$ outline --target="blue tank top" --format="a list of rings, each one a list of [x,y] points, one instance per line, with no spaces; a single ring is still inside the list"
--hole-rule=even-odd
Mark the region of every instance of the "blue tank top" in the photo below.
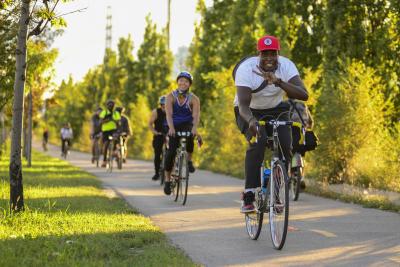
[[[174,126],[180,125],[186,123],[192,123],[193,121],[192,111],[190,107],[190,100],[192,95],[189,92],[186,96],[185,101],[181,104],[179,104],[179,102],[178,98],[179,94],[178,90],[176,90],[172,92],[172,94],[174,98],[173,108],[173,112],[172,117]]]

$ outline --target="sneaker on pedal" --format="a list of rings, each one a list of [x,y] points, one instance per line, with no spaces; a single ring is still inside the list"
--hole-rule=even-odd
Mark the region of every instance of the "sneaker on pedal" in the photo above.
[[[93,156],[91,161],[93,165],[95,161],[95,158]]]
[[[275,203],[276,206],[274,206],[274,210],[276,214],[281,214],[283,212],[284,208],[282,205],[281,201],[278,199]]]
[[[157,174],[155,174],[152,178],[153,181],[155,181],[159,179],[159,175]]]
[[[171,182],[169,181],[165,181],[164,186],[164,192],[166,195],[170,195],[171,193]]]
[[[102,168],[105,168],[107,166],[107,162],[105,161],[103,161],[103,163],[101,165]]]
[[[242,205],[240,211],[242,213],[250,213],[255,211],[254,200],[255,202],[255,196],[253,192],[249,191],[250,192],[242,193]]]
[[[193,166],[193,162],[192,161],[188,161],[188,168],[190,173],[194,173],[195,171],[195,167]]]

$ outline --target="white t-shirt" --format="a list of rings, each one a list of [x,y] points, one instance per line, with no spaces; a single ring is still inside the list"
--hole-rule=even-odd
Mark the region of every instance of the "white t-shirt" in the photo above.
[[[61,131],[61,138],[64,139],[72,139],[73,137],[73,132],[71,128],[62,128]]]
[[[256,90],[264,80],[263,78],[253,72],[254,71],[260,72],[257,67],[260,60],[258,56],[254,56],[243,61],[237,69],[235,77],[235,86],[242,86],[252,88],[252,91]],[[285,93],[281,88],[273,85],[267,85],[261,90],[256,93],[252,93],[252,98],[250,104],[250,108],[255,109],[267,109],[276,107],[279,103],[283,101],[283,97]],[[299,73],[294,63],[289,59],[282,56],[278,56],[278,67],[274,74],[283,81],[287,82]],[[236,93],[233,105],[238,106],[238,98]]]

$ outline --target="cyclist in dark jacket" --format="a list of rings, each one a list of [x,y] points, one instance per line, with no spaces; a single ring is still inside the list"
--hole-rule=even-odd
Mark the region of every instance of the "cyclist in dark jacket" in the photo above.
[[[131,134],[132,131],[131,130],[129,119],[123,114],[124,112],[124,108],[122,107],[118,107],[117,106],[116,111],[120,113],[121,117],[120,124],[118,127],[118,132],[123,138],[123,142],[125,149],[124,148],[125,155],[123,155],[123,163],[126,163],[127,153],[127,143],[128,139]]]
[[[153,110],[151,117],[149,121],[149,127],[153,134],[153,139],[154,159],[154,163],[155,173],[151,180],[159,180],[159,171],[161,162],[161,158],[162,150],[164,142],[166,129],[165,125],[166,121],[165,104],[166,100],[166,96],[161,96],[159,100],[159,107]]]

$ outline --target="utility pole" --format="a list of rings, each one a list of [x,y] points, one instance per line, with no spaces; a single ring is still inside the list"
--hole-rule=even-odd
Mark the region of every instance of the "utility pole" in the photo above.
[[[167,33],[167,46],[169,50],[170,48],[170,25],[171,9],[171,0],[168,0],[168,13],[166,29]]]
[[[111,6],[108,6],[107,9],[106,26],[106,50],[109,49],[111,49],[112,45],[112,21]]]

